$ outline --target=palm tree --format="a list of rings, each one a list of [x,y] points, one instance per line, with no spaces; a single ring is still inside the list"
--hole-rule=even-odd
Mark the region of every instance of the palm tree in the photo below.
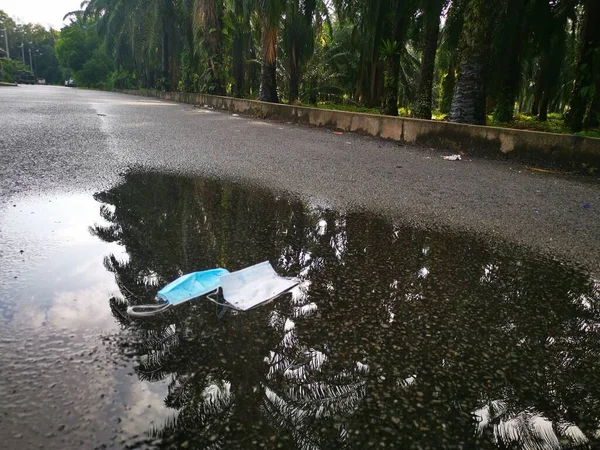
[[[358,88],[359,96],[362,102],[369,107],[373,107],[380,106],[383,95],[384,87],[384,65],[380,58],[379,47],[383,40],[390,37],[386,33],[386,20],[387,13],[385,0],[377,0],[373,1],[364,1],[358,2],[360,6],[360,12],[358,13],[359,27],[360,32],[358,44],[360,51],[360,78]],[[394,76],[395,70],[392,70],[390,77]],[[389,90],[394,89],[389,86]]]
[[[441,35],[438,61],[440,68],[441,87],[440,102],[440,111],[446,115],[450,112],[456,81],[456,73],[458,62],[458,47],[460,40],[464,20],[464,16],[463,12],[466,0],[452,0]]]
[[[249,85],[246,81],[247,61],[252,40],[249,8],[245,4],[245,0],[231,0],[228,8],[229,20],[232,25],[232,68],[233,81],[232,94],[236,97],[240,98],[247,94]]]
[[[171,70],[171,59],[173,55],[178,53],[179,37],[177,30],[177,6],[173,0],[153,0],[149,1],[133,0],[91,0],[87,6],[85,12],[86,16],[91,15],[97,19],[99,33],[105,37],[107,47],[113,51],[118,62],[135,60],[135,67],[147,84],[164,89],[174,88],[178,74]],[[123,57],[124,49],[129,50]]]
[[[557,2],[553,4],[541,1],[536,1],[531,17],[533,33],[537,38],[535,54],[525,55],[525,64],[531,60],[535,61],[538,56],[533,104],[531,109],[532,115],[537,115],[539,121],[546,121],[550,105],[558,93],[560,77],[567,72],[565,65],[568,39],[567,28],[568,19],[575,20],[575,12],[574,5],[569,6],[564,2]]]
[[[498,0],[468,0],[465,12],[465,21],[461,41],[461,60],[458,71],[458,77],[449,118],[450,122],[455,122],[484,125],[486,121],[486,92],[490,62],[489,58],[491,46],[492,27],[495,19],[495,13],[502,2]]]
[[[279,103],[277,88],[276,70],[277,66],[277,50],[279,31],[282,16],[285,6],[285,0],[254,0],[254,5],[261,31],[261,70],[259,96],[259,100],[267,102]]]
[[[392,41],[388,39],[383,41],[380,50],[380,57],[385,63],[384,87],[385,91],[384,105],[382,112],[387,115],[396,116],[398,115],[398,99],[400,63],[399,59],[401,51],[400,44],[396,41]]]
[[[288,0],[285,12],[285,18],[282,33],[282,42],[288,61],[289,85],[289,100],[293,102],[299,98],[299,86],[305,62],[309,59],[314,50],[314,41],[313,16],[316,10],[317,4],[317,0]]]
[[[581,42],[579,50],[578,60],[569,113],[567,119],[570,129],[575,132],[580,131],[584,125],[584,120],[591,125],[598,122],[597,114],[600,113],[600,104],[598,88],[600,88],[600,65],[599,61],[600,37],[600,2],[593,0],[583,0],[583,21],[581,27]]]
[[[532,18],[531,11],[535,1],[521,0],[510,0],[505,3],[498,22],[498,30],[493,45],[494,62],[493,62],[495,78],[498,82],[495,96],[496,104],[493,114],[495,121],[503,123],[512,121],[515,102],[521,78],[522,57],[530,34]]]
[[[416,96],[416,103],[413,112],[414,117],[425,119],[431,119],[432,109],[432,91],[435,60],[438,41],[440,22],[440,16],[443,8],[448,0],[423,0],[424,29],[423,32],[423,42],[421,50],[422,54],[419,79]]]
[[[387,65],[384,83],[385,98],[384,102],[383,113],[389,115],[398,116],[398,94],[400,86],[401,66],[401,59],[405,45],[408,28],[413,11],[411,6],[412,2],[393,0],[390,5],[390,13],[386,15],[386,19],[391,22],[390,34],[392,39],[391,46],[389,40],[385,41],[383,49],[386,54]]]
[[[198,34],[202,37],[201,42],[206,54],[207,64],[207,68],[210,78],[207,83],[208,87],[208,92],[217,95],[224,95],[226,82],[225,79],[223,30],[224,8],[223,0],[195,0],[194,11],[194,28]]]

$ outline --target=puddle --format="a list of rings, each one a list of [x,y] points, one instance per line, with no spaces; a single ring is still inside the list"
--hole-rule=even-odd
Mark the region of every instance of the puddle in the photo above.
[[[0,431],[10,423],[9,443],[25,439],[54,448],[105,446],[109,448],[297,448],[301,449],[374,448],[461,448],[494,449],[583,448],[597,442],[600,422],[600,293],[587,272],[513,246],[487,242],[470,235],[414,229],[365,212],[336,212],[265,190],[218,181],[149,173],[128,173],[121,184],[94,196],[26,201],[0,214],[2,248],[0,312],[3,326],[15,335],[1,342],[1,360],[10,360],[0,386],[13,408],[0,407]],[[273,302],[246,313],[237,313],[201,299],[151,321],[132,323],[124,313],[127,304],[149,303],[159,287],[183,273],[220,266],[235,270],[268,259],[281,275],[302,277],[301,287]],[[19,373],[35,373],[45,356],[62,369],[73,355],[83,360],[79,372],[45,371],[65,386],[63,396],[50,399],[44,379],[27,379],[30,389],[17,392]],[[48,404],[59,405],[52,428],[66,422],[66,411],[81,411],[81,416],[47,438],[37,430],[42,411],[53,409]],[[66,352],[48,343],[53,329],[82,339],[61,337]],[[34,394],[37,413],[24,413]],[[28,341],[19,329],[24,322],[33,338]]]
[[[0,285],[2,289],[0,300],[0,323],[22,327],[54,327],[111,329],[115,327],[106,299],[107,295],[119,292],[113,276],[107,272],[103,264],[104,256],[109,252],[126,255],[117,244],[108,245],[100,241],[90,233],[89,227],[95,223],[101,224],[105,221],[100,217],[98,203],[87,194],[14,199],[0,214],[0,237],[2,244],[0,267]]]

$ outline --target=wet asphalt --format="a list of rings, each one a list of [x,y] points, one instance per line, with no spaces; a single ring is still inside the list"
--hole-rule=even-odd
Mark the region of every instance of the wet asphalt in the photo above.
[[[0,442],[7,448],[170,448],[341,448],[489,448],[495,449],[499,435],[509,448],[531,448],[529,439],[553,443],[552,422],[566,448],[598,443],[599,284],[600,252],[600,184],[597,179],[536,173],[511,163],[467,158],[460,162],[443,161],[441,152],[361,136],[243,117],[192,106],[118,94],[47,86],[0,88]],[[131,323],[124,311],[127,305],[151,302],[157,288],[183,273],[219,266],[235,270],[263,260],[273,261],[279,273],[302,278],[302,288],[248,315],[216,312],[214,304],[200,301],[152,324]],[[515,432],[523,423],[540,432],[533,437]]]
[[[476,231],[519,244],[529,245],[570,260],[583,263],[593,270],[600,270],[600,183],[596,179],[535,173],[516,163],[467,158],[460,162],[444,161],[440,152],[352,134],[337,135],[326,129],[313,129],[290,124],[259,120],[186,105],[120,94],[49,86],[22,86],[0,89],[0,201],[7,201],[12,194],[43,192],[55,190],[97,189],[111,184],[126,167],[134,166],[191,174],[210,174],[225,178],[246,181],[307,196],[315,201],[339,207],[358,207],[385,213],[412,224]]]

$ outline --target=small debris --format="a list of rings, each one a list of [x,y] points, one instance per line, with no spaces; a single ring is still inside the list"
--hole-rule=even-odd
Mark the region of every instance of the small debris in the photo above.
[[[444,156],[443,155],[443,159],[449,161],[460,161],[461,159],[461,155],[457,154],[452,154],[454,155]]]
[[[232,114],[232,117],[239,117],[239,114]]]
[[[338,131],[334,131],[333,134],[339,135],[343,135],[343,132]]]
[[[544,173],[553,174],[567,175],[570,173],[568,172],[551,170],[539,168],[526,166],[526,169],[532,172]]]
[[[586,203],[583,205],[584,209],[591,209],[591,205],[590,203]]]
[[[97,115],[102,117],[106,116],[106,114],[100,113],[97,114]]]

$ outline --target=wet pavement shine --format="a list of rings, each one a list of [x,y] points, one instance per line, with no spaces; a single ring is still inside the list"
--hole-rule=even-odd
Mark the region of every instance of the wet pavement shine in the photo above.
[[[287,449],[545,449],[598,448],[600,443],[600,286],[592,274],[583,267],[527,248],[465,232],[413,226],[361,208],[342,210],[258,185],[205,176],[188,176],[133,168],[101,191],[14,195],[0,210],[0,235],[3,245],[0,261],[0,434],[3,448],[210,449],[282,448]],[[158,288],[184,273],[217,267],[237,270],[266,259],[281,276],[298,276],[302,283],[288,294],[249,312],[237,312],[200,298],[152,319],[131,321],[125,307],[152,302]]]

